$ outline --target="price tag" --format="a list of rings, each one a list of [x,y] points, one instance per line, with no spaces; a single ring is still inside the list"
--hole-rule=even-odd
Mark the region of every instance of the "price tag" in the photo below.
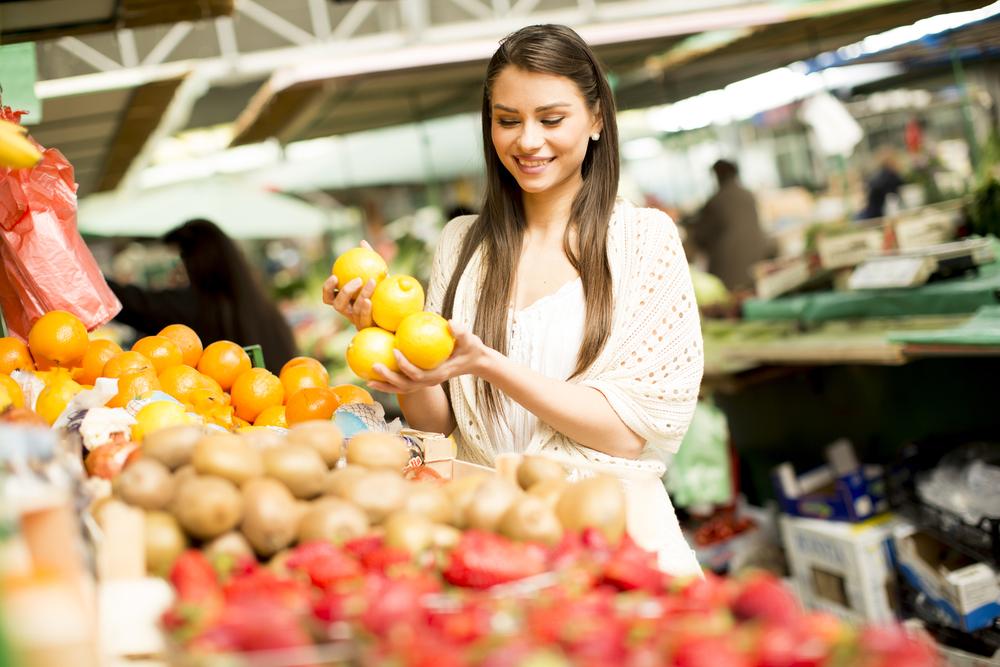
[[[853,290],[910,287],[920,285],[926,282],[937,264],[929,258],[911,257],[889,257],[863,263],[854,270],[848,282],[849,288]]]

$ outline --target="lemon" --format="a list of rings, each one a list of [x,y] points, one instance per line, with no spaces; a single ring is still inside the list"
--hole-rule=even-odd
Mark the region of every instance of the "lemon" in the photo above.
[[[0,373],[0,412],[9,406],[18,407],[24,407],[24,398],[23,393],[19,385],[7,374]]]
[[[418,280],[408,275],[392,275],[379,282],[371,298],[372,308],[372,318],[379,327],[394,333],[402,319],[408,315],[421,311],[424,306],[424,292]]]
[[[395,337],[395,347],[412,363],[423,370],[431,370],[450,357],[454,349],[455,341],[447,321],[436,313],[421,311],[405,317],[399,325]]]
[[[377,327],[369,327],[361,330],[353,337],[346,351],[346,360],[353,372],[363,379],[380,381],[384,379],[373,370],[373,366],[378,363],[384,364],[389,370],[398,371],[398,366],[393,352],[394,346],[394,338],[393,334]]]
[[[154,401],[141,408],[135,415],[136,422],[132,428],[132,435],[133,441],[140,443],[147,434],[171,426],[191,423],[193,419],[187,414],[184,405],[170,401]]]
[[[370,279],[374,279],[378,283],[388,274],[388,268],[382,257],[372,250],[362,247],[356,247],[342,254],[335,261],[331,271],[338,279],[338,288],[342,288],[355,278],[361,278],[363,285]]]
[[[57,376],[39,393],[34,410],[51,426],[65,409],[72,398],[82,390],[82,386],[68,377]]]

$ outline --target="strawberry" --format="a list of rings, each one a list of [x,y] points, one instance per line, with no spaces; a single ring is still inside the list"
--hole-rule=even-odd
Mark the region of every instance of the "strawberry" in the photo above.
[[[747,579],[739,589],[731,607],[734,614],[740,619],[759,619],[780,624],[791,624],[801,613],[800,606],[792,593],[782,582],[772,575],[759,572]]]
[[[378,582],[374,590],[369,592],[367,598],[368,606],[361,616],[361,621],[369,631],[379,635],[387,635],[395,625],[413,627],[423,619],[423,610],[421,601],[424,596],[437,590],[437,584],[429,577],[419,576],[392,578],[383,578],[371,575],[365,583]]]
[[[411,562],[412,558],[411,554],[404,549],[380,545],[377,548],[366,551],[361,557],[361,561],[366,570],[370,572],[374,572],[387,573],[396,566]]]
[[[725,637],[699,637],[695,638],[686,638],[680,643],[673,656],[673,667],[752,667],[751,661],[728,642]]]
[[[489,634],[492,615],[488,600],[470,596],[457,597],[452,596],[448,598],[449,604],[442,607],[431,607],[426,610],[426,622],[429,627],[437,631],[445,638],[455,643],[466,644],[474,642]]]
[[[547,553],[544,547],[528,543],[516,543],[495,534],[477,530],[467,530],[462,536],[459,542],[453,549],[443,575],[446,580],[454,585],[475,588],[485,588],[538,574],[546,570]]]
[[[331,543],[319,541],[302,544],[294,550],[286,561],[286,567],[291,571],[300,570],[306,574],[314,586],[324,589],[343,581],[359,577],[363,574],[363,569],[360,563],[352,557]]]
[[[627,534],[622,540],[619,546],[611,555],[610,559],[604,564],[603,577],[603,582],[611,585],[621,590],[642,590],[652,593],[660,592],[664,579],[664,574],[658,568],[656,555],[641,548],[632,541]]]
[[[215,570],[201,551],[190,549],[181,554],[175,561],[170,573],[170,580],[176,592],[177,599],[182,602],[191,602],[196,603],[219,595],[220,589]]]
[[[897,626],[874,626],[866,628],[861,632],[858,645],[862,657],[857,660],[856,664],[866,667],[898,667],[904,665],[908,667],[934,667],[940,664],[937,652],[930,642],[907,633],[903,627]]]
[[[311,606],[310,591],[307,584],[296,579],[281,578],[269,570],[259,567],[245,574],[233,577],[222,590],[228,606],[244,606],[272,604],[297,614],[305,613]]]
[[[354,538],[345,542],[342,546],[343,550],[358,560],[363,561],[365,555],[382,547],[384,543],[383,538],[379,535],[370,533],[360,537]]]

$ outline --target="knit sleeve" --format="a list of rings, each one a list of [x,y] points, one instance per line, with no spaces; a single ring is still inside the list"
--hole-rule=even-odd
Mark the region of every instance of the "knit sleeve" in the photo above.
[[[432,268],[425,301],[425,309],[431,312],[441,314],[445,293],[454,270],[465,234],[477,216],[460,216],[446,224],[439,238],[433,255]]]
[[[595,373],[581,383],[600,390],[625,424],[648,442],[646,446],[676,453],[692,418],[704,367],[703,346],[698,313],[688,266],[676,226],[664,213],[651,209],[638,209],[632,224],[624,225],[619,247],[611,261],[618,263],[615,298],[622,301],[616,305],[612,332],[607,344],[609,352]]]

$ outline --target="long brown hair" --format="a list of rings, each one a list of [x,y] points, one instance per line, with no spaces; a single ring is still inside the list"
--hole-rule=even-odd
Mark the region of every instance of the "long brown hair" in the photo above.
[[[458,282],[476,250],[482,246],[482,280],[473,330],[488,347],[507,353],[507,310],[511,301],[515,274],[526,224],[521,189],[512,174],[503,166],[494,148],[492,138],[492,88],[499,74],[509,65],[530,72],[562,76],[575,82],[589,110],[600,114],[603,126],[599,142],[590,141],[582,166],[582,185],[573,202],[563,245],[566,256],[581,278],[586,302],[584,334],[574,374],[578,375],[592,364],[605,345],[610,329],[613,302],[611,273],[607,255],[607,233],[619,182],[619,150],[613,94],[596,57],[580,36],[568,27],[557,25],[536,25],[523,28],[505,38],[489,62],[484,83],[481,117],[487,180],[482,211],[468,232],[444,298],[443,316],[451,318]],[[490,384],[479,381],[478,388],[484,414],[495,421],[501,412],[498,394]],[[571,242],[575,232],[578,249]]]

